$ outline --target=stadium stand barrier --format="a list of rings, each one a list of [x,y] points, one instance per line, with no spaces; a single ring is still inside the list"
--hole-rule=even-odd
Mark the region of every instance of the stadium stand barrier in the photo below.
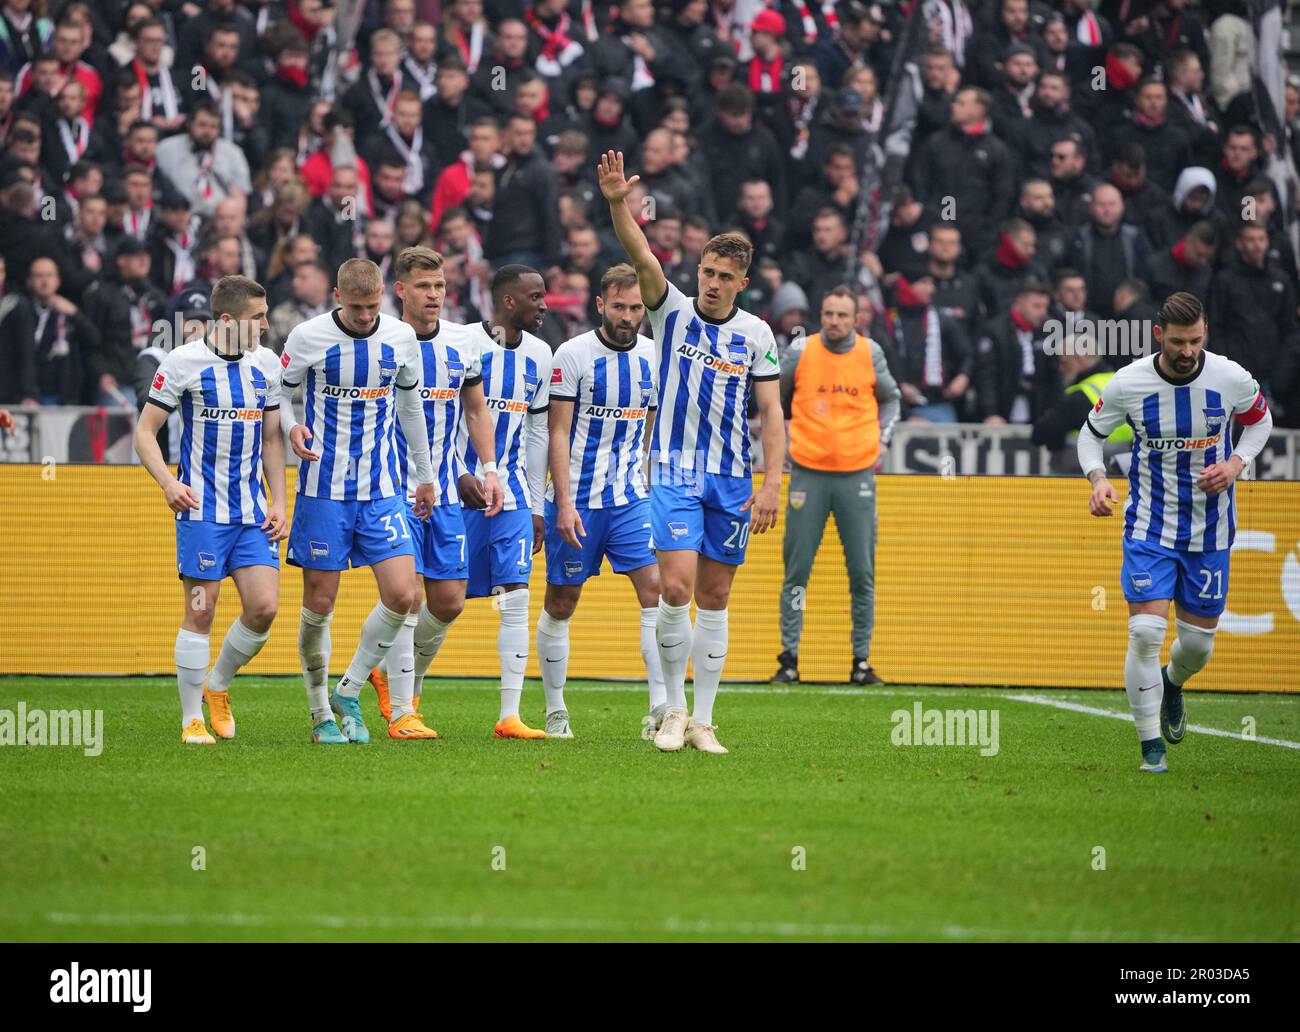
[[[1089,518],[1086,485],[1076,478],[1050,477],[884,475],[878,483],[880,533],[873,666],[894,684],[1118,687],[1122,675],[1115,651],[1125,639],[1126,611],[1119,583],[1121,521]],[[0,672],[72,675],[170,673],[177,608],[183,602],[174,571],[174,533],[157,488],[143,472],[104,465],[0,463]],[[1248,481],[1238,485],[1238,533],[1227,607],[1206,690],[1300,690],[1300,482]],[[644,675],[638,647],[638,609],[625,579],[606,572],[587,587],[573,626],[571,677],[638,680]],[[778,596],[782,580],[781,526],[753,540],[732,602],[732,626],[742,630],[727,665],[730,680],[766,680],[778,650]],[[840,680],[849,650],[849,595],[838,543],[829,527],[808,588],[801,670],[807,680]],[[430,672],[435,676],[492,676],[496,668],[496,620],[486,599],[471,603]],[[248,674],[297,674],[296,619],[301,589],[298,571],[284,567],[279,621]],[[346,574],[334,620],[333,667],[341,671],[374,595],[368,572]],[[237,612],[234,592],[227,589],[217,619],[223,629]],[[544,570],[534,570],[533,619],[539,614]]]
[[[1077,471],[1058,462],[1062,456],[1033,444],[1029,426],[972,424],[915,424],[899,423],[881,465],[881,473],[1033,475],[1069,474]],[[132,445],[135,411],[68,406],[13,411],[15,430],[0,433],[0,463],[43,463],[136,464]],[[1252,477],[1263,480],[1300,480],[1300,430],[1275,429],[1267,446],[1256,461]],[[761,442],[756,419],[751,421],[751,443],[756,469],[763,469]],[[1074,450],[1070,446],[1063,457],[1069,462]],[[298,462],[291,453],[286,457],[291,466]]]

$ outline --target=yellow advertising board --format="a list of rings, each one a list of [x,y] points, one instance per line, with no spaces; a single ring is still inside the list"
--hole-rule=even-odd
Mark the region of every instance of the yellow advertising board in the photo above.
[[[1119,687],[1126,640],[1126,610],[1119,579],[1122,519],[1094,519],[1087,514],[1088,485],[1078,478],[895,475],[878,478],[879,529],[873,667],[892,683]],[[175,572],[173,520],[152,480],[139,467],[0,465],[0,673],[87,674],[169,673],[183,598]],[[1300,691],[1300,482],[1246,482],[1238,490],[1238,537],[1232,564],[1228,605],[1211,663],[1194,685],[1206,689]],[[752,540],[732,596],[727,680],[766,680],[778,654],[782,526]],[[587,588],[572,625],[571,678],[642,679],[638,604],[629,583],[606,568]],[[851,660],[848,583],[832,521],[807,590],[800,664],[804,680],[845,681]],[[475,600],[450,633],[430,675],[496,677],[497,619],[489,600]],[[300,576],[285,566],[279,620],[249,673],[296,673]],[[376,593],[368,570],[345,573],[332,631],[334,672],[344,669]],[[213,633],[217,641],[237,612],[237,595],[226,582]],[[539,613],[545,583],[541,555],[532,575],[532,619]]]

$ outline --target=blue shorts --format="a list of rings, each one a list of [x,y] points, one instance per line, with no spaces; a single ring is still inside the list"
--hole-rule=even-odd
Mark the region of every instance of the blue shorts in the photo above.
[[[365,501],[341,501],[298,494],[296,499],[286,560],[289,564],[317,570],[339,570],[372,565],[397,556],[416,557],[416,540],[408,523],[408,508],[404,498],[396,496]]]
[[[596,509],[577,508],[586,534],[580,539],[583,548],[575,549],[564,540],[556,528],[558,509],[553,501],[547,501],[545,511],[546,535],[546,578],[548,583],[559,585],[583,584],[588,578],[599,575],[602,558],[607,555],[614,572],[623,574],[655,563],[655,556],[650,546],[651,528],[650,504],[648,499],[641,499],[624,506]]]
[[[176,520],[177,570],[181,577],[209,581],[222,581],[233,571],[248,566],[262,565],[279,568],[278,546],[268,540],[267,532],[256,524],[225,524],[196,520]]]
[[[667,467],[659,466],[651,492],[652,548],[665,551],[690,550],[722,563],[738,566],[744,562],[749,536],[751,512],[740,510],[753,494],[751,478],[708,473],[677,476]]]
[[[485,516],[482,510],[466,509],[463,514],[466,536],[468,561],[467,598],[489,597],[493,587],[507,584],[528,583],[532,569],[533,526],[531,510],[525,509],[503,511],[492,517]]]
[[[1146,541],[1124,539],[1121,577],[1125,599],[1131,603],[1171,599],[1188,612],[1201,617],[1217,617],[1225,610],[1228,589],[1230,549],[1206,552],[1179,551]]]
[[[439,505],[434,507],[428,520],[422,520],[415,516],[413,502],[407,501],[408,522],[415,537],[417,572],[423,577],[434,580],[454,580],[467,578],[467,552],[465,527],[460,504]]]

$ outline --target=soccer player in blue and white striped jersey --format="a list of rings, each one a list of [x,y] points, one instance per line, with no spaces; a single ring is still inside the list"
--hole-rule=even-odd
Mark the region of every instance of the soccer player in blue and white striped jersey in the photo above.
[[[160,362],[135,432],[135,447],[143,465],[160,486],[176,521],[178,571],[185,591],[184,616],[174,647],[182,712],[183,744],[214,744],[203,720],[202,705],[207,702],[214,732],[228,740],[236,734],[227,691],[232,678],[264,645],[277,610],[279,557],[277,543],[287,536],[284,445],[279,430],[279,361],[272,351],[259,347],[260,335],[268,329],[266,292],[259,284],[241,275],[219,279],[210,296],[214,322],[203,338],[176,346]],[[210,632],[222,579],[233,577],[243,610],[231,625],[210,674]],[[174,411],[180,411],[181,433],[178,470],[173,476],[159,447],[157,433]]]
[[[544,489],[547,441],[547,413],[552,360],[550,347],[530,331],[538,328],[546,311],[544,282],[541,274],[528,266],[513,264],[498,269],[491,282],[492,318],[467,328],[479,351],[483,392],[494,421],[495,450],[503,493],[502,511],[493,517],[477,507],[487,466],[470,436],[467,418],[461,417],[457,443],[468,471],[460,479],[460,490],[469,507],[464,512],[468,553],[468,598],[494,596],[499,618],[498,650],[501,666],[500,711],[494,734],[497,738],[528,739],[546,738],[546,733],[523,724],[519,709],[529,645],[529,583],[533,555],[542,545],[542,519],[531,514],[532,500]]]
[[[401,425],[395,429],[399,473],[408,490],[408,523],[415,537],[417,574],[424,580],[417,602],[397,636],[384,664],[371,672],[392,739],[405,740],[437,738],[437,733],[425,725],[417,709],[423,678],[453,622],[464,609],[467,580],[467,541],[457,480],[465,470],[455,448],[462,411],[468,436],[483,461],[485,516],[494,516],[501,508],[501,488],[495,465],[494,421],[484,399],[479,349],[467,327],[440,318],[447,288],[442,255],[428,247],[408,247],[395,258],[396,292],[403,306],[403,320],[415,330],[421,361],[421,395],[435,480],[434,506],[427,520],[416,519],[412,506],[418,471]]]
[[[1090,513],[1109,517],[1119,496],[1105,475],[1102,442],[1125,421],[1134,428],[1125,519],[1121,579],[1129,610],[1129,640],[1123,675],[1143,755],[1142,772],[1167,771],[1165,740],[1176,745],[1185,733],[1184,683],[1208,663],[1228,590],[1230,552],[1236,529],[1234,481],[1267,443],[1273,421],[1257,380],[1238,363],[1204,349],[1209,335],[1201,302],[1192,294],[1181,292],[1171,295],[1160,308],[1154,333],[1160,351],[1120,369],[1105,387],[1078,437],[1079,465],[1091,483]],[[1171,599],[1175,607],[1177,635],[1166,667],[1159,664]],[[1245,428],[1234,450],[1231,432],[1233,419]]]
[[[421,361],[414,330],[409,325],[380,312],[384,283],[379,267],[366,259],[351,259],[340,265],[334,297],[341,307],[296,326],[288,336],[282,358],[285,405],[299,386],[304,386],[305,422],[289,432],[293,448],[302,462],[286,560],[304,569],[299,649],[313,725],[312,740],[320,745],[370,741],[361,712],[358,696],[371,671],[385,656],[416,599],[415,550],[395,441],[395,416],[400,420],[417,470],[413,515],[423,520],[433,508],[435,493],[420,387]],[[346,673],[332,693],[327,693],[330,623],[343,568],[371,566],[381,598],[365,621],[358,645]]]
[[[662,589],[655,631],[665,680],[668,707],[654,740],[659,749],[672,752],[686,745],[710,753],[725,753],[715,734],[712,711],[728,647],[728,601],[736,569],[743,562],[749,535],[775,527],[786,442],[779,388],[779,363],[772,331],[761,319],[736,307],[736,298],[747,284],[752,245],[740,234],[715,235],[703,248],[698,269],[699,296],[691,299],[669,283],[626,201],[636,177],[625,179],[622,153],[606,152],[599,167],[600,189],[609,203],[616,235],[634,264],[655,335],[658,410],[651,452],[651,521]],[[761,488],[752,486],[746,409],[752,385],[761,423],[766,472]],[[687,717],[684,684],[688,657],[695,670],[693,714]],[[698,607],[694,629],[689,618],[692,595]]]
[[[629,576],[641,607],[641,653],[646,664],[650,695],[650,714],[642,723],[652,734],[666,710],[666,692],[655,639],[659,592],[658,570],[652,546],[650,505],[643,467],[655,414],[654,341],[637,333],[645,313],[636,271],[625,263],[610,268],[602,278],[597,303],[601,326],[563,343],[555,353],[551,381],[549,433],[550,484],[545,498],[534,498],[533,511],[545,518],[547,584],[544,607],[538,623],[537,644],[546,699],[548,737],[572,738],[563,692],[569,659],[569,623],[587,578],[599,575],[602,558],[607,556],[614,571]]]

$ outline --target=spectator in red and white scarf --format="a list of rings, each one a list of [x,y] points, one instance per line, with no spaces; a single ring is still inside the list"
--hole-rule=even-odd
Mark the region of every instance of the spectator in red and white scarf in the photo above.
[[[493,40],[487,23],[483,16],[483,0],[452,0],[445,8],[443,19],[443,36],[446,46],[456,49],[470,76],[477,71],[486,51],[490,50]]]
[[[785,56],[782,50],[781,41],[786,32],[786,20],[779,12],[766,7],[757,14],[750,26],[750,39],[754,54],[747,64],[746,81],[758,104],[775,99],[783,93]]]
[[[237,67],[240,51],[240,32],[233,23],[221,23],[214,27],[206,42],[201,58],[188,74],[182,74],[177,82],[182,94],[182,107],[191,112],[198,102],[205,99],[211,101],[219,110],[221,135],[229,138],[233,130],[233,97],[229,88],[231,76]]]
[[[574,23],[567,11],[568,0],[537,0],[523,15],[529,32],[530,51],[537,54],[534,66],[540,74],[550,79],[558,78],[583,57],[584,49],[581,40],[583,27]]]
[[[179,93],[174,82],[171,67],[163,61],[167,35],[164,24],[157,17],[136,21],[131,30],[135,56],[128,65],[140,86],[140,118],[155,125],[161,133],[171,133],[180,129],[184,122]]]
[[[85,93],[83,85],[75,79],[69,79],[59,92],[51,120],[47,121],[42,132],[42,162],[45,175],[51,184],[62,185],[69,169],[80,160],[96,160],[97,156],[93,147],[91,125],[85,114]]]

